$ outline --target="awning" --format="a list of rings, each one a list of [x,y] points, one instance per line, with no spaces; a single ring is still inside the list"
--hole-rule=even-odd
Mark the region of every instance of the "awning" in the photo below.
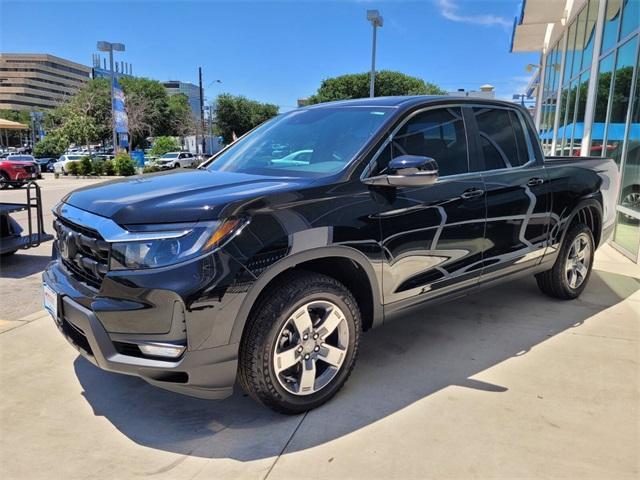
[[[545,42],[550,34],[552,29],[559,25],[565,13],[566,5],[566,0],[522,0],[520,13],[515,19],[511,42],[511,52],[522,52],[541,51],[545,46]]]
[[[8,120],[4,119],[0,119],[0,129],[11,130],[22,130],[29,129],[29,127],[25,125],[18,122]]]

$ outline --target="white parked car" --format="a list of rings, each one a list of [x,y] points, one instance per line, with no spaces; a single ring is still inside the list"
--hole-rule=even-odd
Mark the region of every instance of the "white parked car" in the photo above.
[[[155,161],[156,165],[161,168],[165,169],[187,167],[196,167],[199,163],[196,156],[189,152],[167,152]]]
[[[66,175],[68,171],[68,165],[70,162],[79,161],[83,158],[83,155],[64,154],[59,157],[57,162],[53,164],[54,172],[61,174]]]

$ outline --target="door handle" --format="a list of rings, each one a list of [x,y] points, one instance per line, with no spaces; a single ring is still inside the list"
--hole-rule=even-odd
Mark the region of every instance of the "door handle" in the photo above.
[[[480,189],[473,188],[466,190],[461,194],[461,198],[465,200],[466,200],[482,196],[484,194],[484,190]]]
[[[544,183],[544,179],[540,178],[532,178],[527,182],[527,186],[531,187],[540,185]]]

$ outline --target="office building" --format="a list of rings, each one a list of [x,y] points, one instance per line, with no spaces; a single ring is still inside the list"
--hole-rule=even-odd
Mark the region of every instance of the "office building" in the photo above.
[[[169,95],[182,94],[186,95],[195,119],[199,120],[201,115],[200,94],[200,90],[198,86],[194,84],[186,82],[182,82],[177,80],[164,81],[163,84],[166,90]]]
[[[91,68],[62,58],[47,54],[30,54],[0,53],[0,109],[11,110],[35,110],[55,108],[65,102],[90,78]]]

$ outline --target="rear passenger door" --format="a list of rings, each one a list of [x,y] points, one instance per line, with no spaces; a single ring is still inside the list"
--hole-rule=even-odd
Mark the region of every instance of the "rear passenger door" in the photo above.
[[[475,123],[475,137],[479,150],[487,199],[487,218],[483,256],[482,281],[525,269],[540,262],[544,251],[550,212],[550,203],[543,164],[535,155],[522,112],[514,108],[506,108],[473,106],[473,119]]]

